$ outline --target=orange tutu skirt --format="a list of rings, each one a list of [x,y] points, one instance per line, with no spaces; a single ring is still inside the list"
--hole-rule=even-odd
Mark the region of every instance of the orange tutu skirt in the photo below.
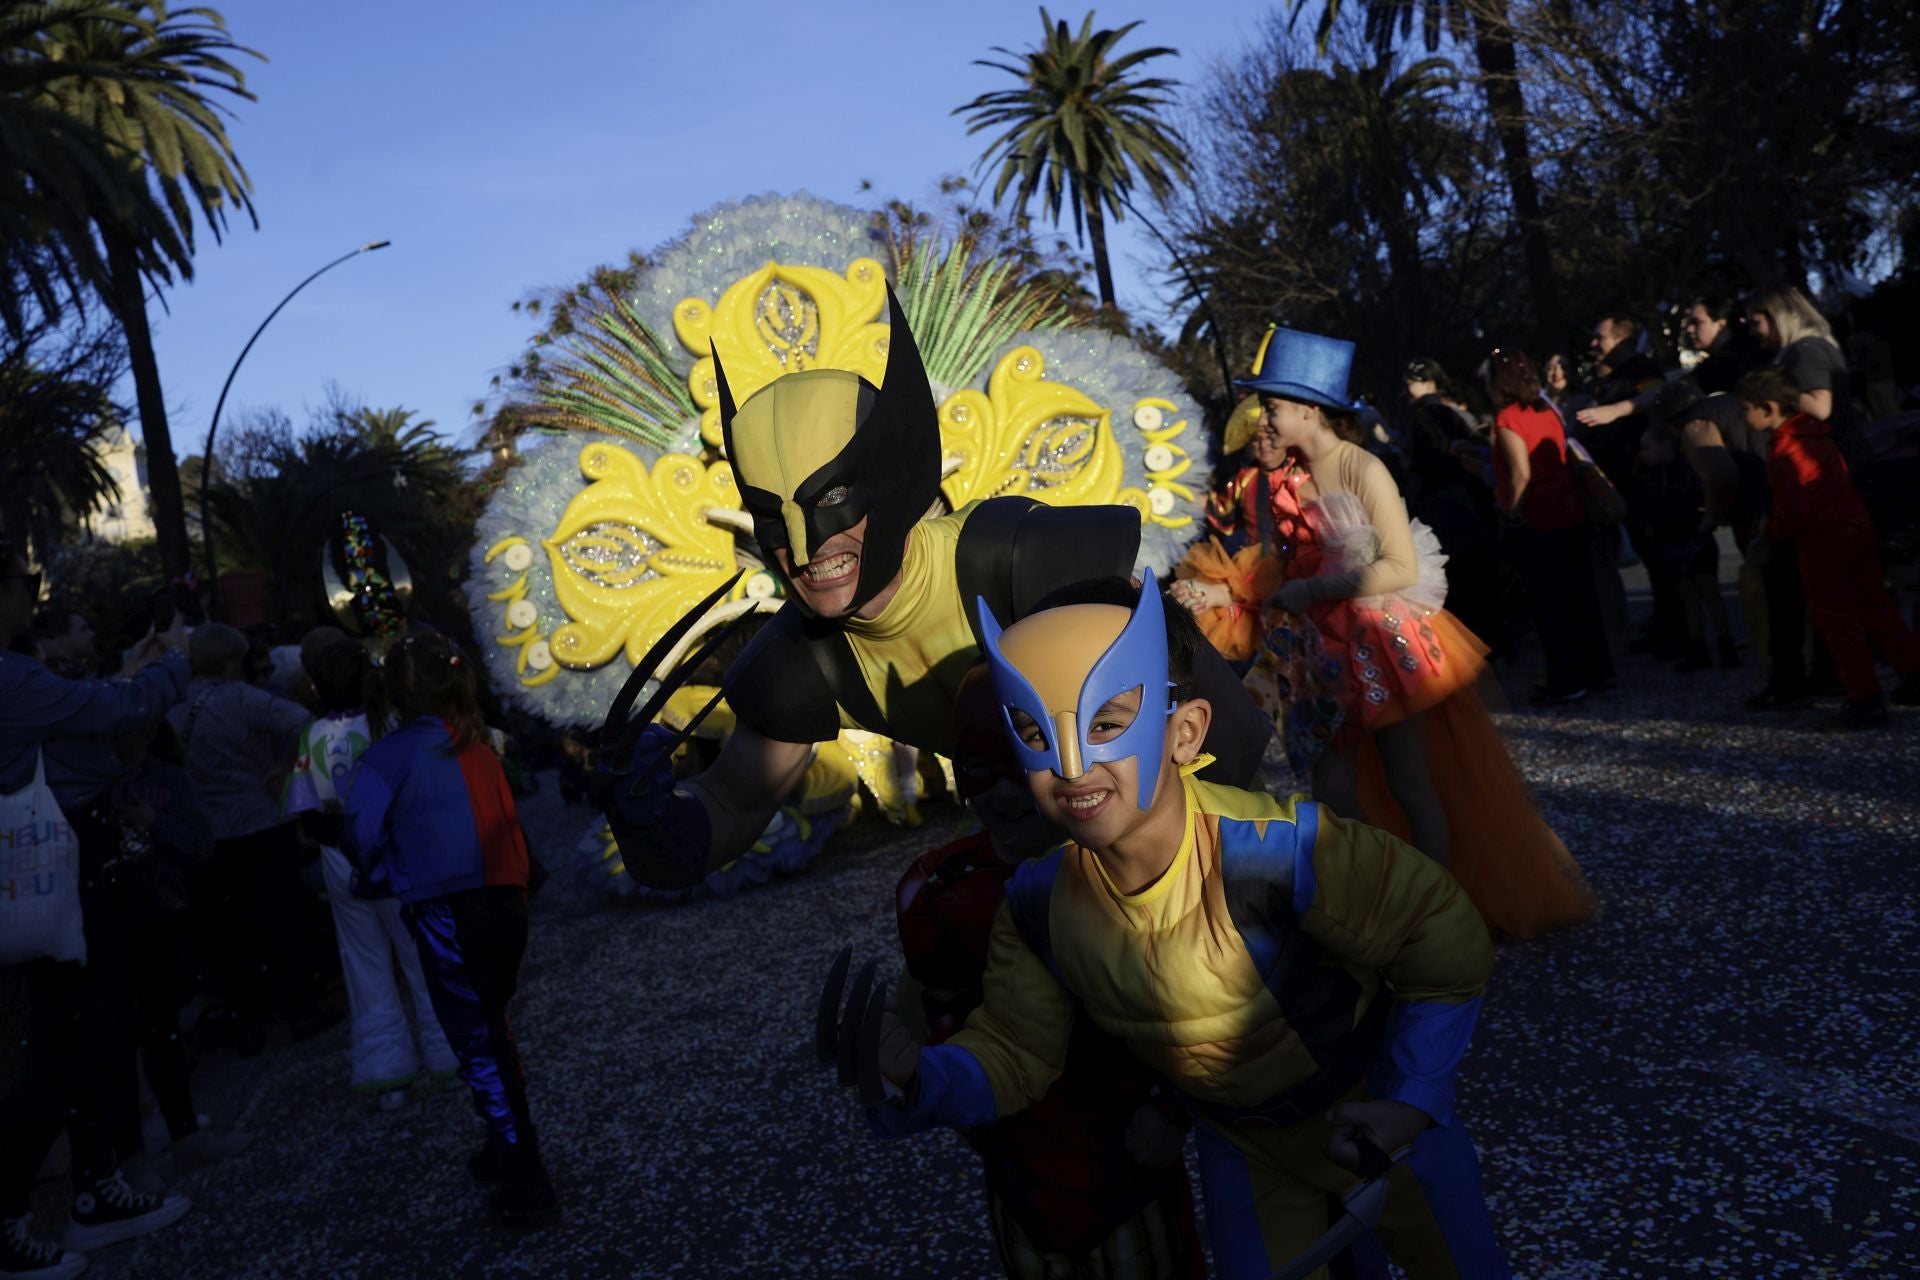
[[[1431,782],[1445,809],[1450,847],[1450,870],[1496,935],[1518,940],[1593,917],[1598,903],[1576,861],[1542,817],[1480,695],[1476,679],[1486,651],[1475,636],[1443,610],[1428,619],[1443,639],[1452,689],[1442,699],[1424,707],[1407,707],[1405,714],[1424,709],[1425,754]],[[1358,796],[1368,822],[1404,838],[1410,834],[1406,818],[1392,796],[1378,751],[1370,737],[1361,741],[1357,761]]]
[[[1176,579],[1226,584],[1234,602],[1226,607],[1203,610],[1194,619],[1213,647],[1230,662],[1239,662],[1253,656],[1265,631],[1261,622],[1263,602],[1278,590],[1285,580],[1282,564],[1273,558],[1261,556],[1258,546],[1246,546],[1230,556],[1216,537],[1191,545],[1173,572]]]

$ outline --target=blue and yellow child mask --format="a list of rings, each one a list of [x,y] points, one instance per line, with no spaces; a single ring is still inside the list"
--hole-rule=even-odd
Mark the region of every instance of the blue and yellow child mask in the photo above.
[[[1005,726],[1022,767],[1030,772],[1049,771],[1068,781],[1084,775],[1087,765],[1139,757],[1139,809],[1149,809],[1166,749],[1167,720],[1178,704],[1161,692],[1171,689],[1162,599],[1151,572],[1147,570],[1137,606],[1131,610],[1115,605],[1078,603],[1034,613],[1002,631],[984,599],[977,601],[986,656]],[[1106,702],[1137,688],[1142,692],[1140,708],[1129,727],[1104,743],[1089,742],[1086,730]],[[1047,744],[1043,750],[1028,746],[1014,727],[1012,712],[1022,711],[1041,727]]]

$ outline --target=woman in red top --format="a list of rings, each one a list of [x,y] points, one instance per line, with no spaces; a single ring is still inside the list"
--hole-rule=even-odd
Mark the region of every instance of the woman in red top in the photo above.
[[[1564,426],[1542,397],[1539,374],[1530,358],[1520,351],[1495,350],[1489,360],[1488,389],[1497,407],[1493,456],[1497,501],[1502,510],[1520,517],[1524,573],[1530,608],[1546,657],[1546,683],[1541,701],[1550,705],[1576,701],[1613,682],[1613,670],[1594,577],[1590,536],[1580,487],[1568,463]]]

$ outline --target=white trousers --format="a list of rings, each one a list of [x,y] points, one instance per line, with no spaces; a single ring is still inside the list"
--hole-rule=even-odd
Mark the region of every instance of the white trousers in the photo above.
[[[399,902],[391,897],[367,901],[350,893],[351,863],[339,849],[322,845],[323,874],[332,910],[350,1009],[352,1078],[354,1088],[372,1092],[405,1086],[418,1074],[422,1060],[430,1071],[452,1074],[459,1065],[433,1012],[414,941],[403,923]],[[418,1055],[394,968],[396,959],[411,996],[419,1040]]]

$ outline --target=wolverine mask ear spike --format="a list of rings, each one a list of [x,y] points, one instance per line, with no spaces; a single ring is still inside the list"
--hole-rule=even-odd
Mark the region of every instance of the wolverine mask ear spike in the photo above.
[[[729,460],[734,457],[731,434],[732,423],[736,413],[736,408],[716,346],[710,339],[710,347],[718,401],[719,415],[724,447]]]
[[[932,391],[923,361],[900,303],[890,284],[886,288],[889,310],[889,333],[887,362],[879,392],[882,403],[876,406],[876,412],[886,414],[898,412],[896,406],[905,405],[911,410],[932,404]]]

